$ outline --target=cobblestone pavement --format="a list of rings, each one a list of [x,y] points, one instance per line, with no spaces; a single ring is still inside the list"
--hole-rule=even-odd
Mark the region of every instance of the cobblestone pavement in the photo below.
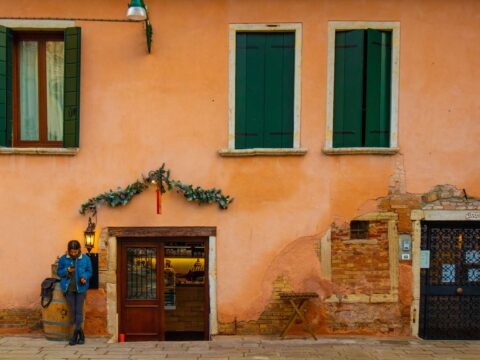
[[[103,338],[88,338],[85,345],[70,346],[66,343],[47,341],[41,337],[23,336],[0,336],[0,359],[107,359],[129,359],[133,360],[150,359],[207,359],[224,360],[247,359],[267,360],[272,359],[350,359],[354,360],[373,359],[480,359],[480,341],[426,341],[415,339],[394,339],[359,337],[323,337],[317,341],[306,339],[281,340],[262,337],[217,337],[211,342],[149,342],[109,343]]]

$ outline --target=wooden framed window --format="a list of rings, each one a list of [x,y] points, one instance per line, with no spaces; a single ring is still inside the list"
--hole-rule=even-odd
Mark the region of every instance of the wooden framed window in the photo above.
[[[63,147],[63,110],[64,66],[64,39],[63,32],[14,32],[13,73],[13,146],[20,147]]]
[[[81,29],[77,27],[67,28],[60,31],[16,31],[0,25],[0,147],[66,148],[79,146],[80,64]]]
[[[300,147],[301,64],[302,24],[296,23],[263,24],[230,24],[229,35],[229,118],[228,149],[219,150],[220,156],[250,156],[303,155],[307,150]]]
[[[368,239],[369,221],[364,221],[354,220],[350,222],[350,238],[353,239]]]
[[[327,154],[394,154],[399,151],[398,144],[398,112],[400,33],[400,22],[329,21],[328,26],[328,64],[326,116],[326,136],[323,152]]]

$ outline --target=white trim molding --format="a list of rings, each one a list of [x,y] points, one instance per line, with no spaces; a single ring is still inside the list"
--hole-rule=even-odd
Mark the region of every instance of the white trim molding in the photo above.
[[[302,38],[302,23],[259,23],[257,24],[230,24],[229,31],[229,126],[228,149],[223,149],[218,152],[223,156],[236,156],[231,154],[239,153],[239,156],[260,155],[285,155],[283,154],[264,153],[258,154],[259,149],[252,149],[257,151],[257,153],[243,153],[235,148],[235,84],[236,62],[236,32],[283,32],[290,31],[295,33],[295,54],[294,77],[294,122],[293,149],[300,149],[300,124],[301,102],[301,60]],[[276,149],[277,151],[284,150],[292,150],[290,149]]]
[[[399,151],[398,146],[398,109],[399,87],[399,68],[400,34],[400,22],[375,22],[353,21],[330,21],[328,24],[328,56],[327,79],[326,123],[325,142],[323,152],[330,155],[351,154],[372,154],[389,155],[394,154]],[[391,99],[390,138],[390,148],[333,148],[333,117],[334,95],[334,76],[335,54],[335,35],[337,31],[350,30],[369,29],[392,30],[392,58]]]
[[[0,147],[0,155],[53,155],[70,156],[74,156],[78,154],[80,148],[27,148],[29,147],[24,148],[12,147],[14,148],[4,147]]]

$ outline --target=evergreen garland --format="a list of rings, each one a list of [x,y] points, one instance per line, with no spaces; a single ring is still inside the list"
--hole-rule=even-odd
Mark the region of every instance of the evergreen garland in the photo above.
[[[99,205],[104,204],[110,207],[115,207],[128,204],[134,196],[139,194],[148,189],[151,184],[155,185],[159,189],[161,193],[165,193],[174,189],[185,197],[190,202],[194,201],[199,204],[210,204],[216,202],[220,209],[227,209],[229,205],[234,199],[227,195],[223,195],[221,190],[216,188],[204,189],[198,186],[194,188],[193,185],[181,183],[181,181],[172,179],[170,170],[166,169],[164,162],[160,168],[149,172],[147,177],[142,176],[142,180],[138,180],[124,188],[118,187],[116,191],[110,190],[89,199],[81,205],[79,212],[83,215],[90,211],[94,216]]]

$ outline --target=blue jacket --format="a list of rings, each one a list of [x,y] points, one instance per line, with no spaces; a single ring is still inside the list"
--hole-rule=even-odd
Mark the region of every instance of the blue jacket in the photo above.
[[[76,258],[75,271],[75,277],[77,292],[79,293],[83,293],[87,291],[89,287],[89,280],[92,275],[92,265],[89,256],[81,254]],[[63,293],[67,292],[70,281],[68,274],[68,267],[73,266],[73,258],[66,254],[59,258],[57,270],[57,274],[60,279],[60,286]],[[84,285],[79,281],[82,277],[86,279],[86,283]]]

